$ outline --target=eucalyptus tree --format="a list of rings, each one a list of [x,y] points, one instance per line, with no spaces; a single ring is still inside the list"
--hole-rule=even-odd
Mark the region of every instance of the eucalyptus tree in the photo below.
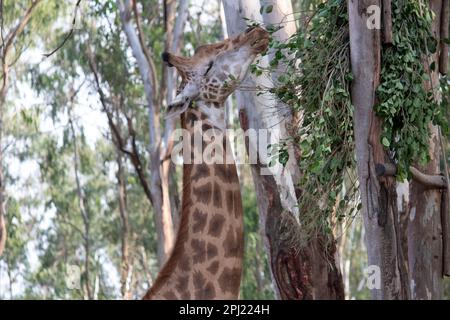
[[[0,256],[4,249],[7,235],[6,224],[6,212],[5,203],[7,199],[5,185],[6,185],[3,164],[4,154],[3,147],[4,123],[5,105],[7,97],[7,93],[10,85],[10,70],[19,59],[27,45],[27,39],[23,37],[26,28],[29,23],[33,13],[41,2],[40,0],[34,0],[25,4],[22,1],[5,3],[1,0],[0,7],[0,25],[1,43],[0,54],[2,69],[2,78],[0,88]],[[17,19],[18,15],[21,18]]]
[[[292,64],[283,65],[298,55],[294,51],[290,59],[285,42],[296,33],[292,5],[275,1],[239,1],[235,3],[223,2],[228,29],[231,35],[246,29],[246,21],[264,21],[273,34],[269,56],[270,62],[261,60],[262,65],[254,69],[255,75],[243,87],[254,88],[255,92],[244,90],[236,94],[237,103],[241,111],[241,123],[244,129],[250,127],[256,129],[266,128],[279,129],[281,133],[277,158],[283,165],[280,175],[275,173],[274,177],[261,176],[259,168],[253,166],[253,177],[258,200],[261,228],[269,256],[272,278],[279,297],[285,299],[342,299],[344,296],[342,280],[335,254],[336,248],[332,235],[323,236],[324,232],[307,232],[305,227],[317,211],[309,213],[309,208],[302,207],[298,208],[297,201],[308,202],[310,206],[317,205],[307,197],[308,189],[302,190],[301,178],[302,174],[298,165],[299,153],[295,151],[297,147],[289,141],[295,141],[295,131],[299,130],[297,120],[291,113],[295,108],[283,99],[276,102],[275,95],[261,94],[258,90],[265,88],[276,94],[278,87],[284,86]],[[269,82],[264,74],[268,70],[272,71]],[[282,276],[286,272],[292,275],[289,279]],[[308,200],[298,200],[299,196]],[[315,221],[321,218],[316,215]],[[296,90],[294,84],[291,89]]]
[[[372,290],[374,298],[391,299],[440,299],[442,295],[442,278],[449,272],[448,196],[448,180],[440,175],[448,176],[448,166],[441,167],[441,157],[446,164],[440,128],[445,129],[447,125],[444,118],[446,104],[441,102],[441,93],[447,94],[448,81],[444,78],[440,81],[439,71],[443,69],[439,62],[439,55],[447,51],[438,49],[441,39],[441,30],[448,30],[448,22],[448,1],[413,2],[365,1],[362,5],[348,2],[352,71],[354,78],[352,89],[352,101],[355,106],[355,132],[356,152],[361,190],[362,208],[367,237],[369,264],[380,269],[380,287]],[[376,27],[369,28],[370,24],[361,12],[369,10],[371,5],[384,10],[382,33]],[[371,11],[375,19],[380,11]]]

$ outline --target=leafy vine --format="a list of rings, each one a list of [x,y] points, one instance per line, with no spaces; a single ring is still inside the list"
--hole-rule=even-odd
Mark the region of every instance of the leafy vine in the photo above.
[[[352,78],[350,70],[348,22],[346,0],[332,0],[319,5],[305,32],[299,31],[286,44],[272,43],[272,47],[277,50],[271,63],[271,67],[276,67],[280,61],[288,65],[287,72],[278,79],[280,84],[272,92],[283,102],[301,115],[301,122],[298,126],[297,139],[301,153],[299,164],[302,174],[302,178],[299,185],[303,191],[298,203],[301,214],[302,230],[308,236],[315,233],[326,234],[330,232],[333,224],[331,216],[340,221],[356,213],[358,208],[356,179],[353,170],[355,166],[353,128],[353,108],[351,103],[350,88]],[[354,202],[354,207],[346,204]]]
[[[446,100],[448,82],[444,79],[434,88],[432,84],[431,72],[437,72],[438,67],[435,62],[430,63],[428,67],[424,64],[425,58],[436,53],[438,44],[431,31],[434,14],[424,1],[399,0],[392,2],[393,22],[393,42],[391,46],[384,46],[382,53],[381,83],[377,91],[379,102],[375,107],[376,114],[384,120],[381,143],[390,150],[397,165],[397,179],[404,180],[410,176],[409,167],[416,161],[425,165],[429,160],[429,143],[430,133],[429,122],[439,125],[446,131],[447,127],[445,119],[445,103],[440,103],[434,98],[440,94]]]

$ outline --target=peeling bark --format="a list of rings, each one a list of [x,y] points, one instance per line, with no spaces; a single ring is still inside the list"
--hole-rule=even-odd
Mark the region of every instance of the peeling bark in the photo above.
[[[411,299],[441,299],[443,292],[443,245],[441,213],[441,191],[437,189],[431,189],[419,181],[413,180],[410,184],[410,194],[409,219],[407,228],[410,277]],[[430,124],[431,133],[429,146],[430,162],[425,166],[416,166],[420,171],[428,175],[440,175],[440,160],[441,148],[439,140],[439,128]],[[424,84],[426,89],[431,91],[437,88],[439,84],[439,70],[428,70],[432,62],[439,63],[439,56],[437,52],[426,59],[425,66],[430,73],[431,82],[429,81]],[[440,40],[440,27],[442,7],[442,0],[430,0],[430,8],[435,12],[436,17],[432,27],[432,31],[436,38]],[[435,92],[435,100],[440,99],[437,92]]]
[[[299,232],[298,223],[291,214],[283,208],[274,177],[270,175],[260,175],[263,164],[259,163],[251,166],[256,191],[259,196],[258,205],[265,243],[268,251],[269,261],[272,276],[278,297],[285,300],[338,299],[344,299],[344,291],[342,279],[340,272],[331,262],[335,261],[336,248],[334,243],[327,246],[328,252],[324,251],[326,239],[320,238],[314,240],[306,246],[299,247]],[[244,131],[251,127],[246,109],[242,109],[240,113],[241,126]],[[246,146],[247,150],[252,147],[246,140]]]
[[[283,207],[295,214],[296,216],[299,214],[297,205],[298,203],[295,187],[301,177],[296,154],[300,154],[297,146],[291,142],[288,146],[289,160],[279,176],[276,177],[281,195],[281,199],[284,199]],[[259,2],[266,7],[271,5],[273,8],[269,14],[264,10],[262,15],[263,21],[267,26],[272,25],[283,28],[273,34],[273,38],[281,43],[286,42],[296,31],[295,21],[293,18],[293,10],[291,1],[265,0]],[[271,123],[267,123],[266,126],[275,129],[279,131],[279,139],[282,141],[292,141],[288,138],[295,136],[299,129],[293,125],[295,116],[289,106],[284,105],[281,101],[274,101],[274,110],[279,110],[273,114]],[[286,71],[287,66],[284,63],[280,62],[275,70],[271,71],[272,87],[279,85],[279,79]],[[275,58],[275,51],[269,49],[268,57],[270,61]]]
[[[367,8],[372,5],[381,6],[380,0],[348,0],[350,32],[351,64],[353,79],[351,92],[352,102],[355,107],[354,124],[357,166],[359,179],[362,204],[362,213],[364,222],[369,265],[374,265],[379,267],[381,271],[381,289],[372,289],[372,297],[378,299],[404,299],[408,297],[407,275],[406,266],[402,252],[399,229],[399,220],[397,206],[396,184],[393,177],[377,177],[374,164],[379,163],[385,164],[388,160],[380,142],[381,122],[375,115],[373,109],[375,102],[375,91],[379,83],[380,71],[381,38],[379,30],[367,28]]]
[[[382,6],[383,12],[383,42],[386,44],[391,44],[393,39],[392,28],[392,13],[391,0],[383,0]]]
[[[342,278],[335,259],[335,245],[333,240],[328,248],[324,244],[329,242],[318,238],[313,240],[306,246],[299,249],[300,244],[298,240],[301,229],[296,212],[285,198],[280,198],[280,185],[283,186],[281,194],[290,196],[297,200],[294,187],[299,173],[293,173],[290,182],[275,176],[267,176],[261,175],[261,165],[252,167],[252,173],[257,199],[261,230],[269,257],[272,279],[278,299],[344,299]],[[236,93],[236,99],[241,118],[241,127],[245,130],[249,128],[259,129],[271,127],[264,120],[273,117],[279,119],[280,115],[273,113],[274,104],[266,105],[274,98],[266,95],[258,95],[248,90],[238,91]],[[228,32],[230,36],[246,30],[244,17],[261,21],[259,13],[260,6],[259,1],[249,1],[223,2]],[[271,87],[270,81],[265,83],[263,79],[248,75],[244,87],[256,88],[260,86]],[[279,10],[290,6],[283,3],[271,1],[274,5],[275,19],[281,18],[283,14]],[[282,31],[279,36],[286,38],[289,33],[282,35]],[[265,59],[265,65],[269,64],[266,57]],[[247,146],[256,150],[256,146]],[[331,252],[330,256],[324,253]]]

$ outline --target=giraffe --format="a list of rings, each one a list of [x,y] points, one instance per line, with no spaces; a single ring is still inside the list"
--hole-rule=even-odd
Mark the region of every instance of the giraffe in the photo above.
[[[223,133],[226,128],[224,104],[227,98],[245,77],[251,64],[258,55],[267,49],[269,41],[269,33],[260,27],[250,27],[242,34],[215,44],[200,46],[191,58],[181,57],[168,53],[163,53],[162,57],[164,62],[177,69],[182,79],[179,92],[168,109],[166,119],[181,116],[181,126],[193,136],[197,129],[203,131],[214,130],[216,137],[221,136],[222,153],[218,157],[227,162],[205,163],[183,163],[182,212],[176,242],[169,258],[144,299],[206,299],[223,299],[229,300],[238,298],[241,279],[244,241],[242,200],[235,162],[227,156],[229,151],[227,137]],[[203,151],[212,143],[203,135],[201,143]],[[191,155],[196,151],[191,138],[187,144],[191,146]],[[201,121],[202,126],[196,126],[197,121]]]

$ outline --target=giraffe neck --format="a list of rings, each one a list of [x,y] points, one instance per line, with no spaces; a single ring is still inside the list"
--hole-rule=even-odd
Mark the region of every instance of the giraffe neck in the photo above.
[[[237,299],[241,280],[243,253],[243,213],[239,181],[235,163],[227,164],[184,164],[183,172],[182,211],[178,233],[174,248],[171,255],[159,274],[153,286],[143,299]],[[212,128],[221,130],[225,125],[222,105],[198,103],[196,109],[190,108],[182,117],[182,128],[188,130],[193,135],[195,121],[203,120],[202,131]],[[203,140],[203,151],[208,144]],[[225,137],[222,144],[227,145]]]

